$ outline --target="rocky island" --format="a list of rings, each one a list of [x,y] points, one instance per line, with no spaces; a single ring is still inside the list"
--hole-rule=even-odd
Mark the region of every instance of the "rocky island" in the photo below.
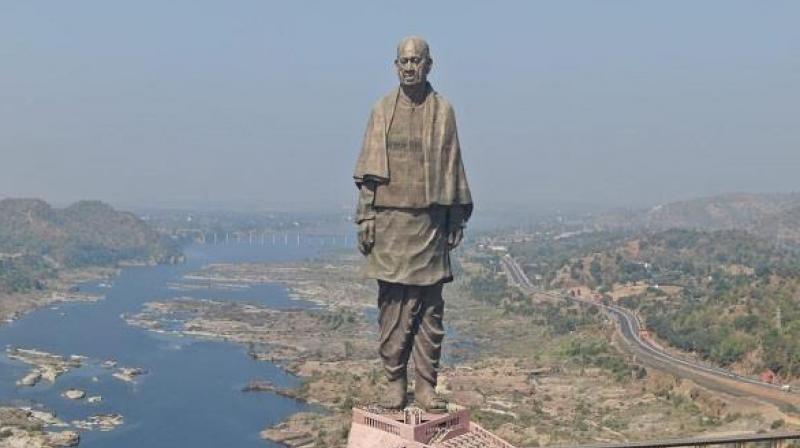
[[[79,400],[83,399],[86,395],[86,392],[82,390],[73,388],[67,390],[63,392],[62,396],[65,398],[72,400]]]
[[[76,355],[64,356],[34,349],[17,348],[9,347],[6,351],[6,356],[10,359],[16,360],[32,366],[31,371],[22,378],[17,381],[17,385],[31,387],[36,385],[39,380],[43,379],[51,383],[55,382],[56,378],[72,369],[81,367],[87,357]]]
[[[137,367],[119,367],[112,375],[113,377],[125,382],[130,383],[135,383],[137,377],[148,372],[145,369]]]

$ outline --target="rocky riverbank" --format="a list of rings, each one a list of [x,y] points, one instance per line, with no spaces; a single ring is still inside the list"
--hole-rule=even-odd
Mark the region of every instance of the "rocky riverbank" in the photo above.
[[[353,312],[344,309],[319,311],[313,310],[274,310],[260,305],[184,297],[162,302],[148,302],[140,313],[124,318],[129,324],[157,332],[227,340],[248,345],[252,357],[259,359],[273,361],[293,370],[295,365],[307,359],[317,359],[333,360],[353,356],[365,357],[369,352],[375,335],[371,328]]]
[[[342,378],[375,366],[372,360],[373,342],[377,336],[371,327],[357,314],[344,310],[275,310],[252,304],[183,298],[167,301],[147,303],[143,311],[125,319],[129,324],[155,331],[189,336],[222,339],[247,345],[252,358],[276,362],[305,381],[300,388],[288,390],[256,379],[243,386],[241,390],[273,393],[325,406],[338,411],[332,415],[315,417],[319,422],[310,433],[309,428],[292,426],[283,430],[266,430],[261,434],[269,439],[291,446],[303,446],[310,440],[317,440],[322,432],[347,426],[347,418],[337,406],[350,394],[342,393],[339,381],[335,376],[311,377],[322,369],[327,372],[342,371]],[[338,429],[331,445],[341,439],[342,429]]]
[[[36,309],[48,306],[56,306],[61,303],[78,302],[89,302],[102,300],[105,296],[97,294],[90,294],[79,290],[78,284],[88,282],[109,282],[119,274],[119,268],[92,267],[88,268],[58,271],[58,276],[41,285],[42,289],[24,293],[17,293],[9,294],[0,292],[0,325],[17,320],[25,314]]]
[[[204,283],[212,282],[216,285],[225,285],[232,287],[256,283],[281,283],[289,289],[290,296],[324,305],[358,310],[375,306],[375,288],[374,281],[365,280],[360,273],[359,259],[354,255],[349,253],[337,253],[334,259],[311,260],[281,264],[275,263],[229,263],[208,265],[203,270],[183,277],[187,282]]]

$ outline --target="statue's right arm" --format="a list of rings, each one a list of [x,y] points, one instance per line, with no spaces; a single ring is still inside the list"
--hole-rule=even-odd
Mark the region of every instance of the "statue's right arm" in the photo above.
[[[375,219],[376,213],[374,207],[374,203],[376,183],[372,181],[367,180],[359,185],[359,195],[356,216],[356,222],[358,225],[358,246],[361,253],[365,255],[369,254],[375,241]]]

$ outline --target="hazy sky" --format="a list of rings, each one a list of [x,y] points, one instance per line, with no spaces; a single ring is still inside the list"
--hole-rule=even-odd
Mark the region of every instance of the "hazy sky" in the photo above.
[[[122,206],[350,207],[355,197],[351,174],[371,104],[397,83],[392,64],[397,40],[410,33],[428,37],[435,62],[432,84],[455,105],[465,163],[478,210],[513,204],[541,205],[559,203],[648,204],[727,191],[800,191],[800,1],[672,1],[427,2],[261,1],[59,1],[3,0],[0,4],[0,196],[38,196],[59,204],[82,198],[103,199]]]

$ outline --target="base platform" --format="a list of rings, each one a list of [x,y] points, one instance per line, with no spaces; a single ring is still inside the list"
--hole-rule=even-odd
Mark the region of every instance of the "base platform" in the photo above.
[[[430,414],[418,408],[411,407],[401,411],[390,411],[374,406],[353,407],[353,418],[347,448],[354,448],[514,448],[512,445],[471,421],[468,409],[449,404],[447,413]]]

